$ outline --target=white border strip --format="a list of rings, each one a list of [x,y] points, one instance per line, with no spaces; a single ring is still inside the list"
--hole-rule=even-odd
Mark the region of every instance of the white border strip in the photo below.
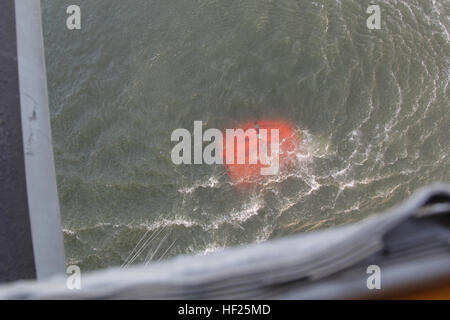
[[[27,190],[33,246],[37,276],[38,280],[57,274],[64,273],[65,267],[64,249],[55,174],[49,115],[47,89],[45,61],[41,17],[40,0],[16,0],[15,3],[20,97]]]

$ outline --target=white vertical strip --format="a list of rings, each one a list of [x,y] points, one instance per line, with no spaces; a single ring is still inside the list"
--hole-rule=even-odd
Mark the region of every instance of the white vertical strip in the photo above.
[[[27,188],[33,246],[38,280],[59,273],[64,273],[65,267],[63,241],[57,192],[49,114],[44,50],[42,30],[40,0],[15,0],[18,58],[19,80],[23,137]]]

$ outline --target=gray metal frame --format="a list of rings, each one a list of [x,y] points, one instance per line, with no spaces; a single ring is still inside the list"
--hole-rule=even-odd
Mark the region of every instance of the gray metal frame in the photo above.
[[[40,0],[1,0],[0,8],[0,89],[0,166],[0,282],[31,278],[42,279],[65,272],[65,261],[54,165],[49,115],[44,51],[42,31]]]
[[[57,191],[49,113],[44,48],[42,30],[40,0],[16,0],[16,14],[18,61],[23,138],[29,211],[31,224],[33,247],[38,280],[65,271],[64,251]]]
[[[16,31],[14,0],[1,0],[0,5],[0,131],[0,282],[22,279],[34,278],[36,274],[31,237],[31,232],[27,198],[21,125],[20,100],[18,77]]]

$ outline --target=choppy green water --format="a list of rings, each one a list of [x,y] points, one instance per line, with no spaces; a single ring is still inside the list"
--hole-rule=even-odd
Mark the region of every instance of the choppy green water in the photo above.
[[[82,31],[70,31],[65,28],[66,9],[73,1],[42,0],[53,136],[67,260],[80,265],[84,270],[116,265],[153,261],[184,253],[203,253],[218,249],[356,221],[396,204],[420,187],[435,181],[450,182],[449,146],[450,142],[449,81],[450,53],[449,26],[450,2],[446,0],[376,1],[381,6],[382,30],[367,30],[365,9],[375,1],[329,0],[306,1],[294,0],[95,0],[77,1],[82,11]],[[270,117],[293,120],[300,129],[304,144],[301,168],[255,191],[241,192],[231,184],[222,166],[175,166],[171,161],[171,133],[176,127],[192,130],[193,120],[202,120],[207,128],[223,128],[237,121]]]

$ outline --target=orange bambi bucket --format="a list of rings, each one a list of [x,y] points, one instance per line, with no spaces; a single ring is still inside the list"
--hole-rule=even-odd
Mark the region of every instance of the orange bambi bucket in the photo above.
[[[297,156],[300,146],[301,140],[298,134],[298,130],[291,122],[283,120],[279,120],[261,119],[263,120],[248,121],[235,126],[234,130],[241,129],[246,132],[249,129],[255,129],[257,133],[257,139],[251,139],[245,135],[245,140],[234,138],[233,149],[230,150],[234,153],[234,159],[233,163],[228,163],[227,158],[227,136],[225,131],[224,134],[223,149],[224,165],[227,173],[233,183],[242,186],[250,186],[259,183],[263,183],[275,175],[265,175],[261,174],[261,169],[271,167],[274,155],[278,157],[278,174],[284,173],[298,166],[299,162]],[[271,144],[273,137],[273,130],[278,130],[278,155],[273,153],[271,149]],[[240,149],[245,151],[245,163],[237,163],[237,155]],[[262,147],[267,148],[267,153],[269,162],[262,161],[260,151]],[[266,134],[259,134],[262,129],[266,129]],[[250,162],[253,156],[253,163]],[[256,164],[254,160],[256,157]]]

